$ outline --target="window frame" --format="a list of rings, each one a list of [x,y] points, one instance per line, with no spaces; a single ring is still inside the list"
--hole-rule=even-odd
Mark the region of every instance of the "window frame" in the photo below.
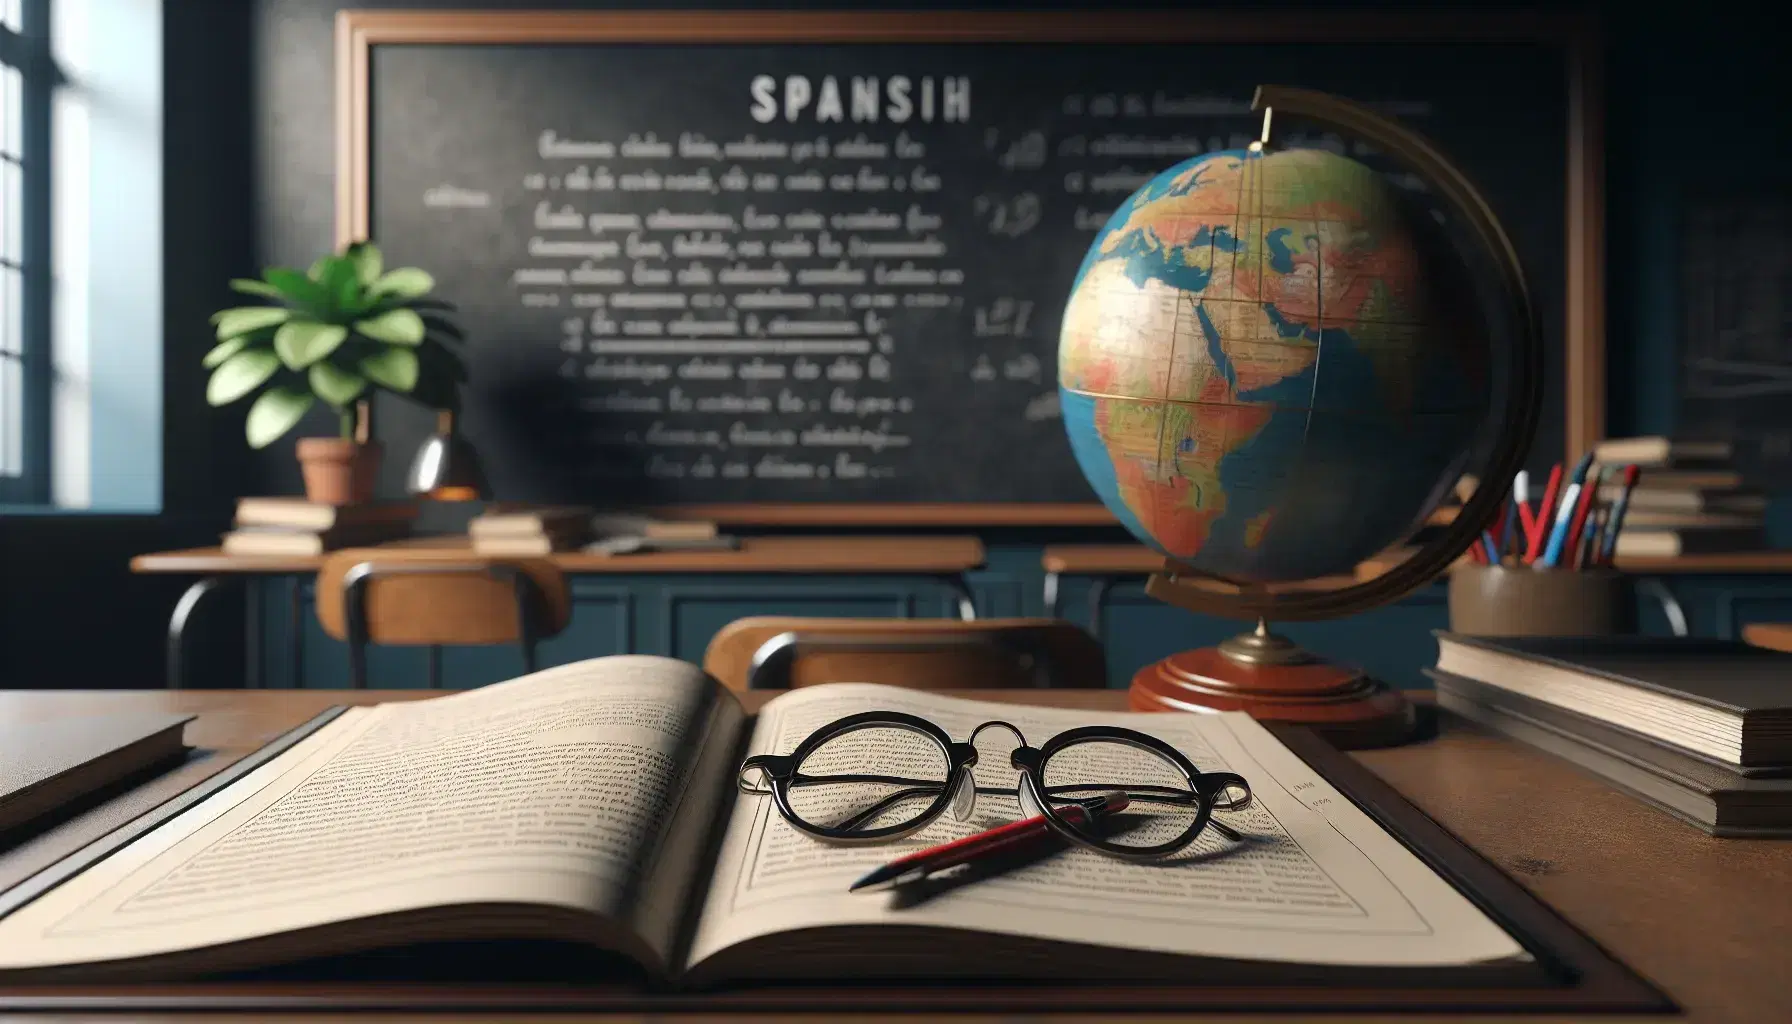
[[[0,503],[40,505],[51,501],[52,401],[53,395],[52,308],[52,171],[50,167],[53,92],[64,81],[52,57],[50,33],[50,0],[17,0],[21,22],[16,32],[0,21],[0,63],[18,70],[20,91],[19,153],[15,154],[20,182],[20,208],[6,211],[7,218],[19,217],[20,252],[6,262],[20,273],[18,361],[22,378],[20,392],[21,462],[18,475],[0,475]]]

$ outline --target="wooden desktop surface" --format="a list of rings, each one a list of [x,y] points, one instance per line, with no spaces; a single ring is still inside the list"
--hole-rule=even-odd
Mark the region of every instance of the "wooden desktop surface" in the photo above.
[[[1621,558],[1614,561],[1617,569],[1639,575],[1672,574],[1769,574],[1792,573],[1792,549],[1718,554],[1687,555],[1668,558]],[[1127,544],[1092,545],[1055,545],[1046,548],[1041,556],[1044,571],[1072,575],[1147,575],[1162,569],[1164,558],[1144,546]],[[1356,579],[1371,578],[1391,567],[1380,555],[1359,566]],[[1338,581],[1342,586],[1354,581],[1348,577],[1341,577]]]
[[[1765,840],[1713,839],[1549,757],[1445,715],[1439,737],[1412,746],[1353,754],[1428,814],[1528,888],[1618,958],[1666,991],[1694,1021],[1792,1021],[1792,988],[1784,980],[1792,944],[1792,843]],[[187,733],[188,743],[215,752],[0,856],[0,888],[5,888],[106,830],[196,782],[332,704],[418,699],[430,691],[178,691],[40,692],[0,691],[0,725],[106,712],[163,711],[198,713]],[[1123,690],[969,692],[975,698],[1105,710],[1124,709]],[[6,1018],[9,1022],[67,1020],[76,1017],[44,1013]],[[1332,1024],[1373,1018],[1325,1014],[1311,1019]],[[1198,1019],[1262,1022],[1263,1016],[1229,1015]],[[263,1018],[211,1013],[206,1022]],[[773,694],[740,694],[752,708]],[[1499,1020],[1547,1021],[1561,1017],[1528,1015]],[[1408,1022],[1439,1020],[1429,1015],[1401,1015]],[[953,1020],[1006,1019],[955,1014]],[[1160,1022],[1168,1017],[1152,1015],[1127,1020]]]
[[[862,573],[951,575],[981,567],[986,556],[980,539],[969,536],[773,536],[743,538],[739,549],[719,551],[671,551],[609,556],[579,552],[556,553],[547,557],[563,572],[581,574],[620,573]],[[324,556],[249,556],[228,554],[216,546],[145,554],[131,559],[132,572],[205,575],[307,573],[319,570]],[[466,556],[472,551],[465,535],[414,538],[369,548],[385,555],[403,554],[408,557]]]

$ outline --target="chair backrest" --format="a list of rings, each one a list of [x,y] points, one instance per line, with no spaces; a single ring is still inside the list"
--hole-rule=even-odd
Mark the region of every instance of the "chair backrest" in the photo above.
[[[337,640],[350,640],[350,589],[359,589],[365,641],[385,645],[486,645],[522,642],[520,602],[533,602],[534,641],[563,632],[570,618],[570,593],[565,577],[551,562],[541,559],[507,559],[476,556],[464,551],[349,549],[328,555],[316,577],[316,611],[323,630]]]
[[[1058,619],[1024,618],[982,620],[827,618],[766,616],[739,619],[722,628],[709,642],[704,661],[705,670],[732,689],[787,688],[839,681],[870,682],[933,690],[1063,687],[1098,688],[1106,687],[1105,656],[1100,642],[1080,627]]]

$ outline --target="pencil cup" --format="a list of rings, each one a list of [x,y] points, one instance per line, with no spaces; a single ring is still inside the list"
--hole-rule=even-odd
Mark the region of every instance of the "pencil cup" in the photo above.
[[[1460,564],[1451,571],[1448,588],[1450,630],[1461,634],[1491,636],[1590,636],[1630,634],[1636,632],[1636,606],[1631,582],[1624,574],[1606,569],[1568,570]]]

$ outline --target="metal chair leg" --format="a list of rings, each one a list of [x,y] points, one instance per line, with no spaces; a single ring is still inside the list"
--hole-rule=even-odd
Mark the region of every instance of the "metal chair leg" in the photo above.
[[[427,667],[426,674],[427,684],[430,689],[441,689],[441,647],[437,645],[430,645],[427,649]]]
[[[977,618],[974,595],[965,577],[961,574],[953,574],[943,577],[945,584],[952,589],[956,598],[959,617],[962,621],[973,621]]]
[[[223,576],[204,577],[190,585],[178,601],[171,615],[167,636],[166,657],[166,687],[171,690],[185,688],[185,674],[184,654],[185,632],[192,615],[207,595],[227,581]]]
[[[1635,582],[1638,590],[1654,598],[1660,605],[1668,621],[1672,634],[1677,637],[1684,637],[1689,635],[1688,621],[1683,608],[1674,594],[1660,579],[1653,577],[1642,577]]]
[[[1105,599],[1113,581],[1107,577],[1094,577],[1091,582],[1088,598],[1089,610],[1089,632],[1099,640],[1105,640],[1103,633],[1103,616]]]

